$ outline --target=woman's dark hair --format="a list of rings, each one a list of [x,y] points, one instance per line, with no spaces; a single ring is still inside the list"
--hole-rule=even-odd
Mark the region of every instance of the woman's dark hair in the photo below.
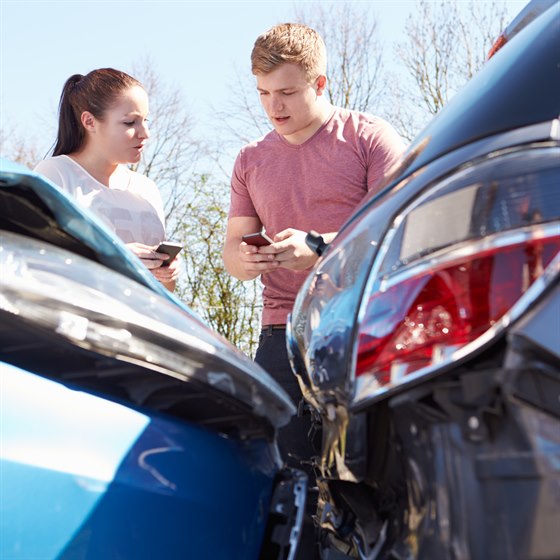
[[[85,130],[81,122],[81,116],[84,111],[88,111],[97,119],[102,120],[106,111],[124,91],[134,86],[143,86],[139,81],[125,73],[111,68],[95,69],[86,75],[75,74],[66,81],[61,96],[59,106],[59,123],[56,143],[53,150],[53,156],[73,153],[81,148],[85,138]]]

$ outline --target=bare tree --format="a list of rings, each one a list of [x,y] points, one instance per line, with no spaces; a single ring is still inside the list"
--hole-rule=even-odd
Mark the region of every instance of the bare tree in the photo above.
[[[151,136],[141,162],[133,168],[154,180],[162,193],[165,203],[166,217],[171,227],[180,222],[196,179],[196,168],[203,153],[202,142],[196,139],[194,133],[194,122],[179,89],[164,83],[157,73],[151,60],[147,59],[134,66],[133,73],[143,84],[150,98],[150,122]]]
[[[224,109],[216,112],[219,121],[225,128],[224,132],[230,140],[224,144],[238,147],[266,134],[272,127],[259,102],[254,78],[249,69],[242,71],[237,70],[233,80],[230,85],[231,95]]]
[[[227,205],[224,205],[224,197],[229,194],[229,185],[222,181],[216,181],[210,176],[201,175],[193,187],[193,195],[185,209],[186,218],[180,223],[177,234],[187,245],[187,250],[184,256],[185,270],[177,294],[217,331],[246,353],[251,356],[256,348],[261,307],[260,290],[255,282],[240,282],[225,270],[221,254],[227,220]]]
[[[472,1],[458,5],[457,0],[436,3],[421,0],[418,9],[408,17],[405,27],[405,40],[395,46],[396,56],[401,65],[400,73],[393,75],[391,81],[391,107],[386,109],[388,118],[405,138],[412,139],[427,122],[445,106],[452,96],[480,69],[493,42],[505,25],[507,10],[506,3]]]
[[[3,122],[0,128],[0,156],[21,164],[26,166],[32,169],[41,158],[36,140],[32,138],[24,139],[21,135],[17,133],[16,128]]]
[[[383,68],[383,49],[379,40],[377,22],[371,9],[372,5],[342,2],[328,8],[323,4],[316,2],[309,4],[300,4],[296,9],[296,20],[317,30],[326,44],[328,55],[328,71],[327,94],[331,103],[337,106],[360,111],[375,112],[386,84]]]

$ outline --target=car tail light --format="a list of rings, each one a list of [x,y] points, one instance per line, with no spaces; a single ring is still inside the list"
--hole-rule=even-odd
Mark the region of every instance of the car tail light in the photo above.
[[[560,193],[557,187],[560,181],[559,154],[558,148],[532,150],[488,159],[475,166],[462,170],[430,188],[395,219],[376,257],[360,310],[355,351],[356,401],[370,397],[429,373],[472,352],[514,320],[542,291],[551,278],[560,274]]]
[[[437,361],[445,353],[458,348],[474,340],[498,322],[510,310],[550,263],[560,248],[560,234],[546,239],[529,240],[525,243],[492,249],[443,262],[432,270],[422,270],[383,292],[378,292],[369,299],[359,338],[356,376],[372,371],[381,384],[390,382],[392,371],[398,370],[397,375],[403,375]]]

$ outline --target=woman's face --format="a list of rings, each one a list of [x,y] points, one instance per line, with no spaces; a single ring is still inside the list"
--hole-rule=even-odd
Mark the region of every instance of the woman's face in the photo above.
[[[106,158],[108,162],[115,164],[135,163],[139,161],[145,144],[150,135],[147,124],[148,107],[148,95],[141,86],[134,86],[124,91],[118,98],[113,105],[109,107],[103,116],[102,120],[94,119],[94,126],[89,137],[88,148],[97,150],[99,154]]]

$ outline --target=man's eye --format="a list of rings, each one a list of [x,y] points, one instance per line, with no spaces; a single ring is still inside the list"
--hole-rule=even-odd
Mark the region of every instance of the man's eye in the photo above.
[[[123,124],[127,125],[125,126],[130,126],[134,125],[134,121],[125,121]]]

